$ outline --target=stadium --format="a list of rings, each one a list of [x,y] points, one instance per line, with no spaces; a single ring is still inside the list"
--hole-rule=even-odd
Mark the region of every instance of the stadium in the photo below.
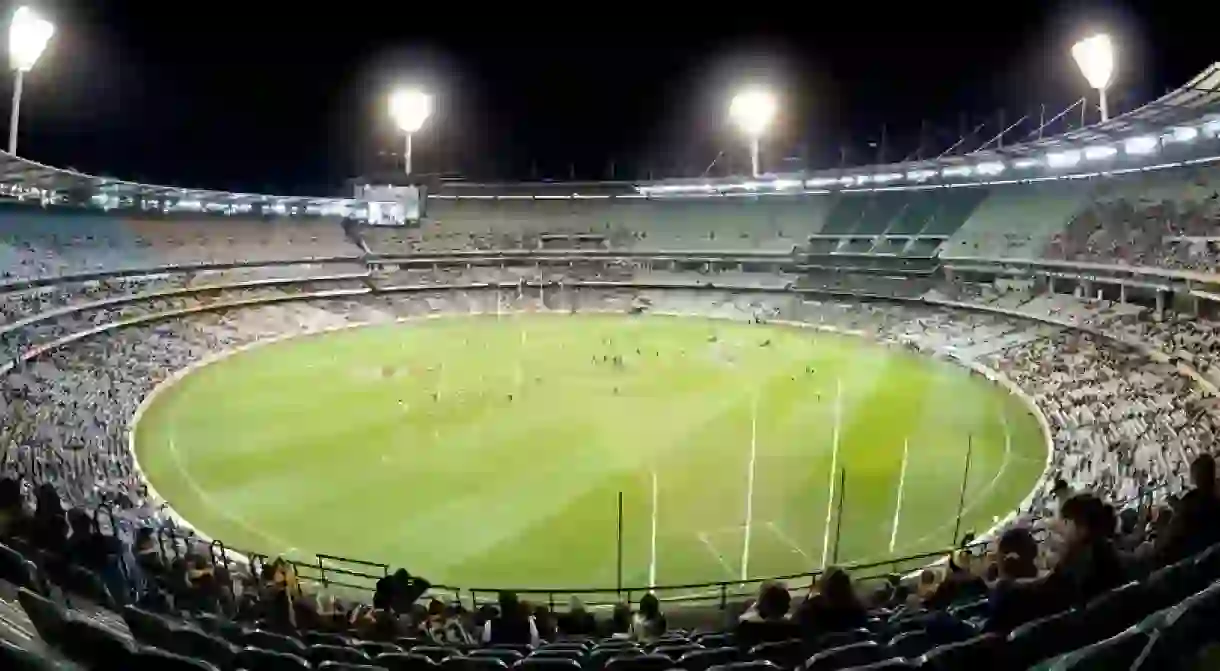
[[[0,552],[0,652],[6,668],[360,669],[574,671],[901,668],[1169,668],[1216,640],[1220,539],[1204,523],[1183,541],[1169,519],[1184,518],[1218,427],[1216,224],[1220,219],[1220,64],[1139,109],[1069,133],[944,158],[747,178],[642,182],[434,183],[411,194],[416,215],[387,224],[370,198],[296,198],[161,186],[94,176],[0,153],[0,232],[4,510]],[[1003,580],[1014,530],[1049,546],[1097,519],[1071,510],[1104,501],[1109,536],[1139,558],[1123,577],[1006,626],[987,593],[951,591],[972,579]],[[416,612],[381,600],[400,567],[432,583],[407,601],[436,606],[423,620],[480,617],[508,591],[540,608],[529,627],[576,598],[601,618],[656,596],[672,631],[652,638],[577,636],[494,646],[398,627]],[[823,599],[845,569],[870,604],[845,628],[758,615],[764,597]],[[100,559],[69,542],[80,534],[108,548]],[[296,598],[313,618],[330,598],[327,625],[306,626]],[[290,592],[288,626],[268,606]],[[72,529],[47,541],[45,515]]]

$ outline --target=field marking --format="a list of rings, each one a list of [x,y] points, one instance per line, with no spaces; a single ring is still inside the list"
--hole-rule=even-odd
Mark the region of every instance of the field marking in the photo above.
[[[133,468],[147,487],[151,500],[158,502],[162,508],[179,526],[192,531],[201,539],[211,541],[210,537],[198,529],[176,511],[156,490],[141,467],[136,448],[136,428],[140,420],[159,395],[191,373],[240,353],[289,340],[309,338],[333,332],[391,325],[408,325],[435,320],[468,316],[482,316],[489,313],[473,312],[424,314],[306,329],[259,340],[207,355],[175,371],[146,394],[128,421],[126,433],[127,448],[132,458]],[[1011,461],[1026,461],[1042,463],[1043,467],[1036,483],[1018,508],[1026,507],[1050,476],[1054,452],[1052,432],[1044,412],[1025,390],[997,371],[970,359],[964,359],[949,352],[948,360],[981,375],[1005,388],[1011,395],[1019,399],[1039,424],[1045,455],[1043,459],[1005,453],[1006,464]],[[897,343],[878,338],[864,331],[841,328],[821,323],[772,320],[771,325],[804,329],[814,334],[827,333],[854,337],[879,346],[894,347]],[[650,312],[650,317],[681,317],[714,322],[718,321],[733,322],[740,321],[719,315],[699,314],[655,310]],[[238,552],[226,548],[225,555],[247,564],[250,560]],[[623,314],[620,310],[585,309],[582,314]],[[1006,519],[993,526],[983,537],[990,536],[1016,514],[1011,512]],[[62,346],[82,338],[70,336],[53,345]],[[501,292],[497,291],[497,318],[502,310]],[[736,527],[726,527],[714,533],[727,533]],[[519,311],[510,311],[502,314],[533,314]],[[972,501],[964,509],[972,509],[978,501]],[[11,369],[13,364],[7,363],[1,369]]]
[[[766,525],[775,535],[781,541],[790,547],[794,552],[799,554],[807,560],[812,561],[812,557],[795,542],[787,533],[783,531],[777,523],[773,521],[767,521]],[[743,576],[743,580],[748,578]]]
[[[982,489],[979,494],[969,500],[963,507],[961,512],[962,516],[976,507],[987,499],[992,489],[1001,481],[1013,458],[1012,453],[1011,435],[1005,415],[1001,409],[998,413],[1004,434],[1004,453],[1000,467],[996,472],[994,476]],[[924,543],[939,533],[956,524],[956,517],[953,521],[940,525],[930,532],[903,546],[904,549]],[[953,539],[955,545],[958,539]]]
[[[901,468],[895,508],[889,545],[889,551],[892,555],[895,549],[896,541],[899,525],[905,485],[905,479],[908,465],[909,455],[909,438],[904,438],[903,447],[903,458]]]
[[[205,506],[213,510],[222,517],[266,540],[270,540],[275,544],[289,549],[282,551],[287,555],[298,549],[284,540],[253,525],[244,518],[228,511],[226,507],[218,505],[209,494],[188,471],[177,448],[174,429],[171,427],[170,433],[167,444],[175,468],[188,486]]]
[[[756,389],[752,397],[751,410],[751,423],[750,446],[748,465],[746,505],[741,566],[741,580],[746,580],[748,576],[748,568],[751,536],[757,453],[757,416],[758,394]]]
[[[658,478],[655,466],[651,472],[651,496],[652,500],[651,519],[650,546],[650,558],[649,565],[648,584],[650,589],[656,587],[657,561],[658,513]]]
[[[725,571],[730,580],[736,580],[736,574],[720,552],[714,545],[708,537],[707,533],[700,531],[695,534],[710,553],[717,561]]]
[[[832,432],[832,462],[830,472],[830,483],[824,531],[821,566],[825,568],[829,554],[831,528],[833,519],[835,490],[837,481],[837,464],[840,444],[841,420],[841,406],[842,390],[841,377],[836,377],[836,392],[834,404],[834,418]]]

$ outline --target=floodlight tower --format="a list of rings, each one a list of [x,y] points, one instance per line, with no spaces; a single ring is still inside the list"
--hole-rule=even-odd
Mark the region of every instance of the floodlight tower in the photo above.
[[[405,135],[405,170],[408,175],[412,172],[412,142],[413,136],[422,126],[431,114],[432,110],[432,99],[430,95],[417,89],[397,90],[390,98],[390,113],[397,126]]]
[[[15,78],[9,130],[8,152],[15,155],[17,146],[17,132],[19,120],[24,74],[32,69],[44,50],[54,31],[53,24],[42,18],[27,6],[21,6],[14,12],[9,29],[9,52],[11,65],[15,72]]]
[[[736,95],[730,103],[729,112],[730,119],[744,132],[750,142],[752,175],[757,178],[760,174],[760,138],[770,124],[777,110],[777,101],[771,93],[761,90],[750,90]]]
[[[1099,92],[1101,119],[1104,123],[1109,117],[1107,91],[1114,73],[1115,57],[1113,43],[1107,34],[1101,33],[1082,39],[1073,46],[1071,52],[1073,57],[1089,85]]]

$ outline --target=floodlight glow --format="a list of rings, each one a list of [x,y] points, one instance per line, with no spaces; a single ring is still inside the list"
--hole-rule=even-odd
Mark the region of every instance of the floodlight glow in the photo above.
[[[54,31],[53,24],[37,15],[33,10],[26,6],[21,6],[14,12],[9,31],[9,51],[12,68],[20,72],[27,72],[31,70],[43,52]]]
[[[755,90],[739,94],[733,98],[730,104],[729,115],[736,125],[752,138],[756,138],[762,135],[774,117],[777,110],[777,102],[774,96],[767,91]]]
[[[998,161],[994,162],[987,162],[978,164],[976,167],[978,174],[988,176],[997,175],[1005,171],[1005,165],[1001,162]]]
[[[390,98],[390,112],[391,116],[400,130],[405,133],[416,133],[432,113],[432,100],[431,96],[419,90],[410,89],[397,91]]]
[[[1210,137],[1215,137],[1220,136],[1220,119],[1213,119],[1204,124],[1204,133]]]
[[[1093,89],[1102,90],[1108,87],[1113,76],[1115,59],[1113,44],[1109,36],[1105,34],[1097,34],[1077,42],[1072,48],[1072,55],[1086,80]]]
[[[1024,158],[1014,161],[1013,166],[1014,168],[1022,170],[1035,168],[1041,165],[1037,159],[1029,158]]]

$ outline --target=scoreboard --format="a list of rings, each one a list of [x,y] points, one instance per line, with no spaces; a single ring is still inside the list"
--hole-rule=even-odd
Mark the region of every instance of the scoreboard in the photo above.
[[[416,226],[424,215],[426,204],[426,186],[418,185],[395,186],[391,185],[361,185],[356,187],[355,198],[367,205],[367,223],[372,225],[395,226]]]

